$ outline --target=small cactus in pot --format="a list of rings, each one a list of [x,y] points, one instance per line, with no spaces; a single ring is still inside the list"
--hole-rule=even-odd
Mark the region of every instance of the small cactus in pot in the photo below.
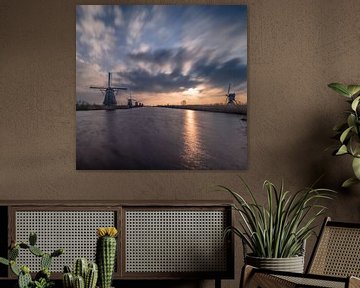
[[[64,267],[63,280],[63,288],[95,288],[97,283],[98,275],[98,269],[97,264],[92,262],[88,263],[87,259],[83,258],[78,258],[74,264],[74,271],[72,274],[70,267],[66,266]]]
[[[116,255],[116,245],[117,247],[116,237],[118,233],[117,229],[114,227],[102,227],[97,229],[97,234],[98,236],[96,250],[96,259],[99,270],[99,284],[100,288],[111,288],[112,277],[114,270],[115,261]]]

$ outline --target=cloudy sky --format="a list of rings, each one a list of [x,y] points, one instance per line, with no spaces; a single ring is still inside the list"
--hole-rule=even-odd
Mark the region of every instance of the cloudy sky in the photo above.
[[[76,91],[78,100],[101,104],[104,98],[99,91],[88,89],[93,85],[107,85],[107,72],[113,72],[113,86],[120,85],[128,87],[132,92],[133,97],[147,105],[180,104],[183,99],[190,104],[225,103],[228,84],[232,84],[231,92],[236,92],[237,101],[246,102],[247,84],[247,29],[246,6],[240,5],[223,6],[207,5],[126,5],[116,6],[78,5],[76,11]],[[129,93],[122,91],[117,96],[118,103],[125,104]]]

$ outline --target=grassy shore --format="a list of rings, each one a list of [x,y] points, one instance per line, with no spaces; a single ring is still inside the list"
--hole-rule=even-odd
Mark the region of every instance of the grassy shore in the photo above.
[[[228,104],[230,105],[216,104],[211,105],[159,105],[155,107],[158,107],[176,109],[183,109],[199,111],[213,112],[224,113],[234,114],[238,114],[246,116],[247,114],[247,105],[236,105]],[[131,109],[126,105],[118,105],[110,108],[104,105],[90,104],[81,105],[77,104],[76,107],[76,111],[87,111],[100,110]],[[135,106],[131,108],[140,108]],[[146,106],[149,107],[151,106]]]
[[[200,111],[214,112],[225,113],[236,114],[247,115],[247,105],[235,105],[231,104],[227,105],[217,104],[213,104],[215,105],[158,105],[157,107],[169,108],[176,109],[184,109]]]
[[[85,111],[102,110],[108,110],[125,109],[131,109],[126,105],[119,105],[108,107],[104,105],[90,104],[88,105],[76,105],[76,111]],[[131,108],[139,108],[134,106],[134,107]]]

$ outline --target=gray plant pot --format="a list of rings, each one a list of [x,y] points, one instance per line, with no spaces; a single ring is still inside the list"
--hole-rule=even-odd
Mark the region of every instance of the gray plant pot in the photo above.
[[[252,266],[260,268],[273,270],[278,271],[282,271],[302,273],[304,272],[304,256],[298,256],[286,258],[269,258],[255,257],[250,255],[246,255],[245,259],[245,263]]]

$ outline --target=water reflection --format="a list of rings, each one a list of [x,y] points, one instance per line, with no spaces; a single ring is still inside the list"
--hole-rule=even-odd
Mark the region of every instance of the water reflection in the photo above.
[[[237,170],[246,168],[247,156],[247,139],[246,134],[247,122],[240,119],[238,115],[153,107],[144,107],[140,109],[127,109],[112,111],[77,111],[77,169],[89,169],[94,170],[105,169],[112,170],[116,169],[129,170],[151,169],[155,170],[184,169],[200,169],[219,170],[226,169]]]
[[[197,120],[197,114],[192,110],[185,110],[184,121],[184,133],[183,131],[184,138],[184,149],[182,157],[188,168],[195,168],[201,166],[202,159],[201,144],[199,133],[199,128]]]

